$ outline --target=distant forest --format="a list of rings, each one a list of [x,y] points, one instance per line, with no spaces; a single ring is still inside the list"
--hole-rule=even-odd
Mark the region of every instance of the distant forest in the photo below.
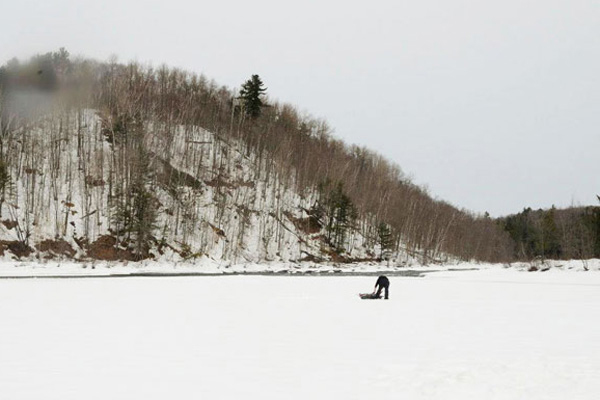
[[[249,153],[257,154],[260,167],[284,177],[284,184],[301,194],[317,190],[320,198],[308,212],[324,229],[324,240],[342,255],[344,240],[348,230],[361,230],[380,250],[379,259],[395,251],[418,255],[428,264],[448,255],[461,260],[476,260],[492,262],[508,262],[538,257],[563,259],[600,257],[600,207],[540,210],[526,209],[518,214],[496,219],[470,212],[433,197],[423,188],[413,183],[397,165],[365,147],[347,144],[335,137],[327,122],[299,112],[295,106],[270,100],[258,74],[241,83],[241,91],[222,86],[202,75],[164,66],[155,68],[134,63],[100,62],[88,59],[72,59],[66,50],[39,55],[25,62],[13,59],[0,68],[0,191],[4,200],[9,178],[7,170],[18,156],[6,144],[12,133],[27,126],[28,115],[21,111],[12,95],[17,87],[49,93],[69,93],[62,97],[62,106],[72,110],[95,109],[101,114],[108,140],[118,145],[128,142],[132,157],[123,156],[119,162],[127,164],[127,179],[133,180],[127,191],[114,182],[111,186],[116,204],[127,205],[115,211],[121,220],[112,228],[132,231],[141,252],[155,228],[150,198],[152,190],[143,171],[145,154],[138,144],[144,141],[140,126],[149,121],[161,126],[162,131],[169,132],[179,126],[199,126],[215,134],[224,141],[241,141]],[[116,226],[130,220],[130,226]],[[162,157],[167,161],[171,156],[166,153]],[[220,173],[215,164],[215,175]]]
[[[513,258],[521,260],[527,260],[538,257],[545,259],[579,259],[600,258],[600,206],[589,206],[564,209],[534,210],[527,208],[520,213],[498,219],[499,224],[509,233],[514,243]]]

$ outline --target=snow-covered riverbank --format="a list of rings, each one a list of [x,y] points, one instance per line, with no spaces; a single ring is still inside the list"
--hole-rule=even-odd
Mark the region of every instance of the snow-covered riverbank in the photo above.
[[[460,263],[423,266],[419,265],[403,266],[387,265],[383,263],[331,264],[275,262],[258,264],[253,263],[235,264],[203,257],[189,262],[167,262],[155,261],[133,262],[79,262],[66,260],[41,262],[0,260],[0,278],[54,277],[117,276],[154,276],[191,275],[262,274],[292,275],[299,274],[329,275],[333,274],[348,275],[368,275],[382,273],[401,276],[418,276],[427,272],[454,270],[484,270],[513,269],[519,271],[537,272],[542,273],[560,271],[600,271],[600,259],[586,260],[554,261],[505,264]]]

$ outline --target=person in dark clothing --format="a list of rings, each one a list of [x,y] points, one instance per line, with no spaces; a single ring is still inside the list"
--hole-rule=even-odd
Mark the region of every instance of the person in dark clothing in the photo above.
[[[387,277],[382,275],[383,276],[379,276],[376,282],[375,288],[376,292],[375,296],[378,298],[382,295],[381,294],[382,289],[386,290],[385,291],[384,295],[386,300],[387,299],[389,298],[389,287],[390,283],[388,278]]]

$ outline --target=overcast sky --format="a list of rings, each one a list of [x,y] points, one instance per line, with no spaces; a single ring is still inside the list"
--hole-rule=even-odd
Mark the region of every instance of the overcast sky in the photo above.
[[[78,0],[14,1],[0,0],[0,64],[15,56],[22,58],[64,47],[73,54],[104,60],[115,54],[123,62],[131,60],[158,65],[163,63],[203,74],[226,86],[237,87],[253,73],[261,75],[271,97],[328,120],[338,138],[374,149],[399,165],[418,184],[427,186],[433,196],[475,212],[489,211],[494,217],[520,211],[525,207],[540,208],[598,204],[595,195],[600,193],[600,1],[596,0],[480,0],[342,1],[224,0],[216,1],[150,0],[107,0],[92,2]]]

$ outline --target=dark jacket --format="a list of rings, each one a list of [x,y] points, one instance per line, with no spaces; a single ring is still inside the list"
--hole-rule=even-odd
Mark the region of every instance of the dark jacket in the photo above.
[[[388,278],[385,276],[379,276],[375,286],[377,287],[377,286],[385,288],[388,288],[390,283],[389,282]]]

